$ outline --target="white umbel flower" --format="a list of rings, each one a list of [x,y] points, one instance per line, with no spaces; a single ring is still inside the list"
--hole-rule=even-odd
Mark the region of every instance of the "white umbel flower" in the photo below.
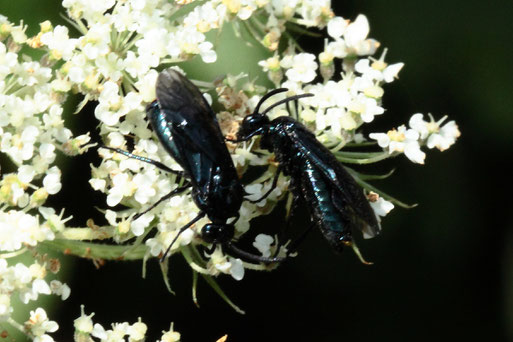
[[[425,157],[425,153],[421,151],[419,141],[419,133],[412,129],[408,129],[403,125],[396,130],[391,130],[386,133],[372,133],[368,136],[372,139],[377,140],[379,146],[385,149],[388,149],[389,153],[397,152],[404,153],[408,159],[416,163],[423,164]]]
[[[285,68],[290,68],[286,71],[286,75],[290,81],[295,82],[307,83],[312,81],[316,76],[316,71],[318,67],[317,63],[315,61],[315,57],[313,54],[305,53],[300,53],[292,57],[290,61],[290,66],[288,63],[284,63],[281,65]]]

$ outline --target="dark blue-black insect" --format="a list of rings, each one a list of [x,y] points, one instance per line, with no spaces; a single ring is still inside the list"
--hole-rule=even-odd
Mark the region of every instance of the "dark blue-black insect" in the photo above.
[[[181,174],[189,183],[172,191],[147,210],[154,208],[157,204],[186,189],[190,186],[192,198],[200,211],[196,217],[180,229],[177,236],[205,216],[212,220],[201,229],[201,240],[212,244],[212,250],[219,244],[229,254],[251,261],[268,263],[281,261],[281,258],[268,258],[246,252],[233,245],[234,225],[228,222],[230,218],[238,219],[245,192],[241,184],[221,131],[214,113],[198,88],[177,70],[167,69],[159,74],[156,87],[157,100],[147,106],[147,115],[153,129],[162,145],[183,169],[183,174],[173,170],[159,162],[132,154],[123,150],[108,148],[128,156],[150,163],[168,172]],[[166,256],[176,239],[175,238],[162,258]]]
[[[300,199],[306,204],[312,221],[321,231],[326,239],[335,250],[340,252],[344,246],[351,246],[356,249],[353,243],[353,232],[355,228],[363,232],[366,237],[375,237],[380,231],[380,224],[362,189],[353,178],[336,159],[332,153],[316,139],[315,135],[302,124],[291,117],[281,116],[271,121],[265,114],[271,109],[290,100],[290,98],[279,101],[266,109],[263,113],[259,113],[260,105],[271,96],[281,92],[287,91],[287,89],[277,89],[264,96],[252,114],[245,117],[237,134],[237,141],[245,141],[254,136],[261,135],[260,147],[274,153],[279,164],[271,189],[264,196],[268,195],[276,185],[280,172],[290,176],[291,183],[290,187],[295,199]],[[293,98],[312,95],[305,94]]]

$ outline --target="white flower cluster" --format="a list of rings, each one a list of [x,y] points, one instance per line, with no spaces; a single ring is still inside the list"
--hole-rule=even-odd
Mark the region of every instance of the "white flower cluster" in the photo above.
[[[441,120],[437,121],[430,115],[430,122],[425,121],[422,113],[416,113],[409,120],[409,129],[404,125],[400,126],[396,129],[391,130],[386,133],[373,133],[368,136],[378,141],[379,146],[386,150],[391,154],[395,152],[404,153],[407,158],[416,163],[423,164],[425,157],[425,153],[421,150],[420,146],[426,146],[430,149],[437,147],[441,152],[445,150],[455,143],[456,139],[461,135],[455,121],[451,121],[442,126],[441,125],[447,117],[443,117]]]
[[[200,53],[198,49],[190,50],[168,37],[193,29],[197,35],[222,26],[223,22],[238,19],[251,23],[250,27],[258,27],[258,22],[252,14],[262,11],[267,12],[267,38],[260,37],[263,44],[273,51],[268,39],[275,30],[279,31],[275,36],[278,42],[287,20],[309,26],[326,27],[329,38],[325,40],[325,49],[317,56],[306,52],[297,53],[295,45],[290,45],[283,55],[277,54],[259,63],[277,87],[289,88],[288,95],[310,93],[315,96],[301,100],[300,119],[336,154],[349,142],[362,142],[362,137],[356,130],[386,111],[382,106],[383,85],[395,80],[404,63],[387,64],[385,60],[386,48],[378,59],[371,57],[381,44],[368,36],[370,29],[366,17],[360,14],[353,22],[333,15],[327,2],[236,1],[208,1],[197,6],[179,23],[173,22],[159,26],[163,34],[158,41],[166,44],[137,49],[146,35],[133,35],[126,38],[125,50],[116,50],[115,39],[103,42],[106,51],[117,51],[117,64],[125,67],[102,68],[95,59],[85,57],[81,46],[77,45],[75,58],[82,56],[90,67],[86,68],[95,80],[104,80],[86,94],[99,99],[94,115],[104,123],[102,130],[110,147],[126,149],[127,143],[125,136],[133,133],[137,138],[133,150],[134,154],[160,161],[176,169],[176,163],[155,143],[144,119],[143,104],[154,99],[153,87],[158,73],[152,68],[166,60],[179,61]],[[158,215],[158,234],[145,241],[152,256],[161,255],[175,238],[178,230],[196,216],[197,209],[187,192],[161,204],[158,209],[131,221],[134,214],[149,206],[176,187],[174,178],[162,173],[154,167],[109,151],[102,151],[105,160],[98,168],[94,168],[91,183],[95,189],[106,192],[108,206],[122,204],[137,210],[115,211],[107,210],[106,218],[111,225],[117,228],[117,240],[144,234]],[[223,134],[233,138],[238,128],[238,120],[251,111],[266,90],[248,81],[241,85],[241,78],[228,76],[222,84],[216,84],[219,100],[227,109],[218,115]],[[243,202],[235,234],[239,236],[247,231],[252,218],[269,212],[286,191],[288,183],[283,176],[274,191],[258,204]],[[252,142],[231,147],[235,164],[241,173],[250,165],[268,165],[272,157],[265,153],[254,153]],[[222,256],[217,251],[209,257],[202,272],[212,275],[227,273],[238,279],[242,277],[240,260]],[[122,9],[132,2],[113,2],[106,20],[89,15],[75,20],[86,20],[89,29],[100,23],[112,29],[120,19]],[[270,187],[274,170],[269,169],[255,183],[245,186],[252,199],[260,198]],[[198,240],[193,239],[207,220],[203,219],[179,237],[171,252]],[[160,49],[155,64],[147,63],[135,73],[127,64],[127,60],[139,59],[153,49]],[[384,216],[394,207],[391,202],[376,195],[369,197],[378,216]],[[275,108],[268,116],[289,115],[283,108]],[[136,17],[150,15],[144,11],[144,1],[140,1]],[[166,17],[166,5],[157,10],[160,20]],[[77,12],[70,6],[70,14],[84,15],[91,12],[83,9]],[[143,26],[137,25],[132,29],[139,33],[148,31]],[[335,76],[337,60],[342,67],[342,72]],[[411,146],[400,151],[410,156]],[[125,37],[119,31],[109,33]],[[82,91],[87,90],[82,84],[77,87]],[[171,53],[170,46],[180,52]],[[130,30],[131,25],[126,23],[126,30]],[[202,55],[204,62],[211,61]],[[108,69],[114,73],[103,73]],[[251,31],[258,38],[258,32]]]
[[[297,115],[339,159],[348,159],[343,148],[349,143],[356,145],[365,140],[357,130],[385,112],[382,103],[384,85],[395,80],[404,63],[386,64],[384,50],[379,58],[372,58],[381,44],[369,36],[370,28],[366,17],[360,14],[353,22],[333,14],[329,0],[221,0],[201,1],[183,0],[172,2],[165,0],[62,0],[71,24],[80,34],[71,39],[68,27],[43,22],[39,34],[27,39],[22,25],[16,27],[0,16],[0,152],[7,155],[17,169],[14,173],[3,174],[0,183],[0,252],[17,253],[44,241],[73,236],[65,226],[66,219],[43,205],[47,197],[58,192],[61,188],[59,167],[53,165],[58,150],[70,155],[81,153],[90,148],[88,135],[73,138],[70,130],[64,127],[62,104],[69,92],[81,94],[84,98],[78,110],[90,100],[98,101],[93,114],[100,123],[100,134],[107,146],[127,150],[128,146],[135,155],[161,162],[171,168],[179,170],[177,163],[160,147],[146,121],[145,106],[155,99],[155,83],[159,72],[165,65],[188,61],[196,56],[206,63],[216,62],[217,53],[205,33],[236,21],[235,29],[242,27],[275,55],[259,63],[276,87],[289,88],[289,93],[276,96],[275,101],[291,95],[309,93],[315,96],[299,100]],[[102,164],[92,168],[91,187],[107,194],[107,210],[103,211],[111,230],[105,235],[120,243],[137,237],[137,247],[145,247],[145,257],[162,255],[184,225],[197,216],[198,209],[192,200],[188,190],[161,203],[158,208],[134,219],[135,215],[151,206],[180,185],[176,177],[163,172],[153,165],[101,148]],[[387,133],[374,133],[369,136],[385,149],[386,157],[402,153],[415,162],[424,162],[423,146],[444,150],[454,143],[460,132],[454,122],[426,121],[420,113],[410,119],[409,130],[404,125]],[[252,111],[262,96],[270,91],[241,76],[230,76],[215,85],[219,101],[226,109],[217,115],[223,132],[228,138],[234,138],[241,118]],[[236,145],[228,144],[240,175],[253,166],[270,166],[259,178],[245,187],[249,199],[256,200],[270,189],[276,166],[273,156],[256,148],[254,141]],[[255,217],[268,213],[287,192],[289,183],[287,177],[280,177],[275,190],[257,204],[244,200],[236,226],[236,238],[248,231],[250,221]],[[200,255],[201,262],[189,262],[194,270],[212,276],[225,272],[238,280],[243,279],[245,267],[256,267],[225,255],[219,247],[211,255]],[[292,39],[283,53],[277,52],[286,27],[304,30],[298,26],[326,29],[325,49],[318,55],[301,51]],[[101,340],[144,337],[143,322],[115,324],[111,330],[91,327],[86,333]],[[180,235],[170,252],[189,250],[202,241],[197,238],[200,228],[209,220],[204,217]],[[370,191],[368,196],[377,216],[385,216],[393,207],[392,202]],[[260,234],[253,245],[265,256],[273,255],[274,239]],[[25,45],[45,51],[47,55],[38,62],[19,56],[19,50]],[[268,116],[291,115],[283,108],[276,107]],[[150,238],[145,238],[155,227],[157,233]],[[118,205],[126,206],[125,210],[114,210]],[[3,311],[10,315],[10,305]]]
[[[316,132],[320,140],[325,143],[340,142],[346,143],[352,141],[356,129],[364,123],[371,123],[375,116],[383,114],[385,109],[381,106],[381,100],[384,93],[382,85],[393,81],[403,66],[403,62],[389,65],[384,61],[386,49],[378,60],[371,57],[359,58],[361,56],[373,55],[379,46],[378,42],[367,37],[369,32],[369,25],[365,16],[359,15],[353,23],[340,17],[333,17],[327,24],[328,35],[334,40],[325,40],[325,50],[317,56],[309,53],[302,53],[296,54],[294,50],[280,59],[276,56],[259,63],[277,86],[288,88],[292,94],[310,93],[315,96],[301,101],[305,106],[301,113],[301,120]],[[336,59],[342,60],[343,72],[339,75],[334,77]],[[318,76],[318,69],[324,81],[312,83]],[[278,115],[288,114],[277,109]],[[284,82],[283,75],[287,78]]]
[[[54,240],[55,236],[64,229],[66,219],[62,219],[62,215],[56,215],[54,209],[43,206],[49,195],[54,195],[61,190],[61,170],[54,164],[57,150],[69,155],[81,153],[89,139],[87,135],[73,138],[71,131],[64,126],[62,105],[66,97],[62,90],[53,70],[44,59],[39,62],[33,61],[28,56],[19,54],[21,49],[33,46],[33,40],[28,39],[23,25],[13,25],[4,16],[0,17],[0,150],[10,161],[16,171],[8,173],[9,166],[5,164],[0,181],[0,320],[11,322],[13,311],[11,304],[12,297],[16,295],[23,304],[38,300],[39,294],[55,294],[65,299],[69,296],[70,288],[57,280],[47,281],[48,270],[55,274],[60,262],[33,254],[37,257],[30,266],[20,263],[10,264],[11,258],[37,246],[41,242]],[[44,310],[38,307],[22,329],[36,341],[54,341],[47,333],[56,331],[57,323],[49,321]]]
[[[88,142],[88,135],[72,139],[72,132],[64,126],[62,104],[66,96],[62,93],[52,68],[40,62],[32,61],[29,57],[19,55],[20,48],[31,44],[24,33],[26,27],[13,25],[0,15],[0,136],[0,151],[8,157],[17,169],[15,173],[4,174],[0,182],[0,204],[3,210],[21,208],[29,209],[38,207],[44,203],[49,195],[56,194],[61,188],[61,173],[58,167],[52,165],[55,161],[57,149],[70,155],[83,152],[82,145]]]
[[[403,62],[390,65],[385,62],[386,49],[378,60],[369,56],[374,54],[379,46],[377,41],[368,37],[369,25],[365,16],[359,15],[354,22],[338,17],[332,17],[327,23],[327,31],[332,40],[325,40],[325,49],[317,56],[310,53],[298,53],[292,45],[281,58],[278,54],[259,63],[277,87],[290,89],[286,96],[297,94],[310,93],[314,96],[300,100],[302,106],[299,119],[315,132],[319,140],[329,146],[335,146],[333,152],[337,152],[348,142],[357,142],[360,137],[356,130],[363,124],[372,122],[375,116],[383,114],[385,109],[381,106],[381,100],[384,93],[383,84],[392,82],[403,66]],[[251,165],[266,165],[270,156],[260,151],[258,155],[252,152],[252,145],[237,146],[234,158],[237,166],[244,167]],[[270,210],[268,201],[275,203],[286,190],[288,183],[280,177],[277,187],[269,197],[258,204],[261,208],[248,203],[243,205],[246,210],[246,217],[252,218]],[[222,98],[229,92],[218,88],[221,101],[228,108],[225,103],[236,103],[235,118],[243,116],[252,111],[262,94],[255,95],[242,105],[237,100]],[[263,186],[259,183],[272,178],[274,170],[266,172],[255,184],[246,186],[246,191],[250,194],[249,199],[257,199],[268,190],[271,185],[268,181]],[[384,216],[393,208],[393,204],[379,196],[374,196],[371,203],[377,215]],[[272,118],[290,113],[282,108],[276,108],[268,115]],[[220,122],[226,136],[232,137],[238,126],[228,129]],[[343,70],[339,75],[335,75],[335,61],[339,59]],[[254,85],[241,85],[241,89],[255,89]],[[267,254],[269,249],[259,248]],[[316,82],[320,75],[323,81]],[[243,97],[236,93],[233,97]],[[275,100],[284,98],[278,95]],[[260,242],[255,242],[257,246],[261,246]]]
[[[33,342],[52,342],[55,340],[46,332],[54,332],[58,330],[58,324],[54,321],[49,320],[45,310],[41,308],[37,308],[36,310],[30,312],[30,317],[28,321],[26,321],[24,326],[26,331],[28,332],[29,336],[33,337]]]
[[[128,337],[128,341],[135,342],[144,341],[148,326],[139,319],[138,321],[133,324],[129,324],[128,322],[116,323],[111,324],[111,329],[106,330],[100,323],[93,323],[92,318],[95,314],[86,315],[84,311],[84,306],[81,307],[81,316],[74,321],[75,335],[75,341],[83,341],[118,342],[124,342]],[[170,329],[162,332],[162,338],[157,342],[176,342],[180,341],[180,333],[173,330],[173,324],[171,324]]]
[[[286,23],[290,22],[309,27],[324,27],[333,14],[330,0],[309,0],[212,0],[196,7],[184,20],[184,27],[194,27],[200,32],[205,32],[222,26],[223,22],[235,19],[240,19],[251,34],[271,51],[276,51]]]
[[[11,302],[13,296],[17,295],[20,301],[25,304],[38,299],[39,294],[43,294],[48,295],[52,293],[59,296],[64,300],[68,298],[70,294],[70,288],[66,285],[57,280],[52,280],[49,284],[45,279],[48,272],[48,268],[55,267],[55,261],[49,260],[44,264],[36,262],[29,266],[19,263],[10,267],[5,259],[0,258],[0,321],[4,322],[6,321],[11,322],[12,318],[13,308]],[[53,332],[57,330],[58,326],[55,322],[49,321],[44,309],[39,308],[31,312],[30,319],[24,324],[24,331],[35,339],[33,341],[54,341],[46,332]]]

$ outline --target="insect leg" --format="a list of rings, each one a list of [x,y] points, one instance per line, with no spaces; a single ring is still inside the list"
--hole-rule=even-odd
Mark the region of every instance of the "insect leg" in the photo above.
[[[184,173],[181,171],[174,170],[168,167],[162,163],[149,158],[144,157],[136,155],[118,148],[114,148],[102,145],[98,147],[110,150],[121,154],[127,157],[142,161],[151,164],[164,171],[180,176],[184,177]]]
[[[214,252],[217,247],[217,243],[214,242],[210,248],[206,248],[205,246],[206,253],[210,255]]]
[[[279,253],[282,245],[283,237],[285,236],[286,232],[290,230],[291,222],[292,217],[295,209],[297,209],[297,202],[294,198],[294,195],[290,192],[287,200],[286,209],[286,223],[285,228],[280,230],[279,235],[276,247],[275,256]],[[292,253],[288,252],[287,256]]]
[[[186,184],[177,188],[173,190],[169,193],[162,197],[148,208],[142,212],[136,214],[133,218],[134,221],[151,210],[164,201],[168,199],[177,194],[181,193],[187,189],[191,186],[190,183],[186,183]]]
[[[266,257],[250,253],[242,250],[235,246],[231,242],[227,242],[222,245],[225,250],[231,255],[237,257],[253,262],[258,263],[263,263],[268,264],[272,263],[281,262],[285,260],[285,258],[279,257]]]
[[[280,164],[278,167],[275,175],[270,189],[260,198],[256,200],[247,200],[251,203],[257,203],[261,201],[270,195],[271,192],[276,188],[280,173],[281,173],[282,169],[282,165]]]
[[[174,244],[178,238],[185,230],[189,228],[195,223],[205,216],[207,214],[204,212],[200,212],[197,216],[179,230],[178,234],[177,234],[168,247],[163,255],[160,259],[160,263],[164,261],[171,248]]]
[[[290,243],[287,249],[287,256],[295,252],[299,246],[300,244],[305,238],[315,225],[313,222],[311,222],[306,230],[304,230],[298,238]]]

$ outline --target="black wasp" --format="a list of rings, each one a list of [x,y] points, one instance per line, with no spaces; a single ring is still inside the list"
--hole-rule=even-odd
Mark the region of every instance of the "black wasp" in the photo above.
[[[337,252],[341,251],[344,245],[353,247],[359,256],[358,251],[354,245],[352,236],[354,228],[361,230],[366,237],[375,237],[380,231],[380,224],[362,189],[353,178],[336,159],[332,153],[316,139],[315,135],[302,124],[291,117],[281,116],[271,121],[266,115],[272,108],[290,100],[313,95],[309,94],[299,95],[279,101],[259,114],[259,109],[262,103],[270,97],[277,94],[288,90],[281,88],[270,92],[261,99],[253,113],[245,117],[237,134],[237,142],[245,141],[257,135],[261,136],[260,147],[274,153],[279,164],[271,189],[262,198],[268,195],[276,186],[280,172],[290,176],[291,183],[290,187],[295,199],[300,199],[307,205],[311,219],[315,225],[319,228],[327,240]]]
[[[139,160],[150,163],[167,172],[182,175],[189,183],[170,192],[145,211],[135,216],[136,218],[147,212],[163,201],[191,187],[191,195],[200,211],[196,217],[180,229],[177,236],[164,254],[162,261],[180,234],[205,216],[212,220],[201,229],[201,237],[204,242],[213,244],[212,252],[219,243],[227,253],[250,261],[268,263],[281,261],[281,258],[268,258],[246,252],[233,245],[231,241],[234,235],[234,224],[227,221],[232,218],[238,219],[245,192],[241,184],[215,115],[208,103],[198,88],[177,70],[167,69],[159,74],[156,87],[156,100],[146,107],[147,115],[153,129],[162,145],[183,169],[183,173],[171,169],[157,161],[135,155],[122,150],[108,147],[104,147]]]

